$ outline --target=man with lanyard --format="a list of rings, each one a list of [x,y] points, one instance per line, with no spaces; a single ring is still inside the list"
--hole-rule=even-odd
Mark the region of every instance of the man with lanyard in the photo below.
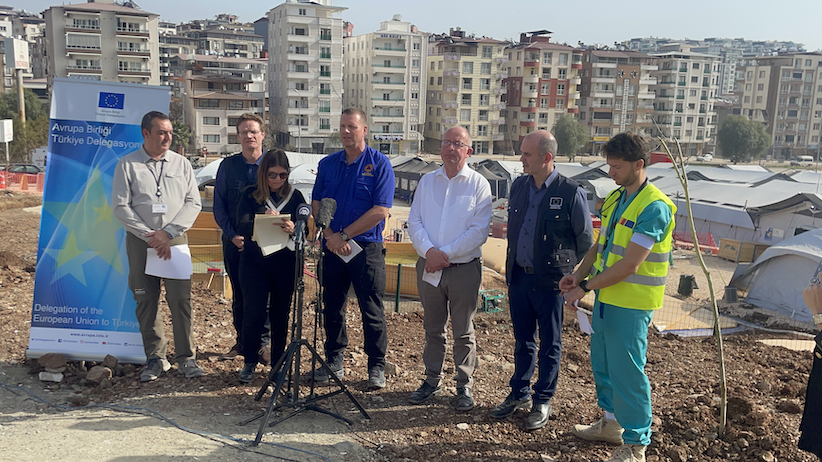
[[[166,358],[166,340],[164,334],[162,315],[159,311],[160,281],[164,280],[167,300],[172,319],[176,360],[179,373],[187,378],[203,376],[203,370],[197,365],[193,343],[193,323],[190,299],[191,279],[164,279],[144,273],[148,252],[154,252],[165,261],[172,258],[171,246],[187,244],[186,231],[192,226],[201,209],[200,196],[190,162],[182,156],[169,150],[172,138],[172,125],[168,117],[161,112],[151,111],[143,117],[141,126],[144,143],[141,148],[123,157],[117,164],[113,177],[112,191],[113,213],[126,229],[126,247],[129,264],[129,285],[137,302],[136,315],[142,336],[147,364],[140,377],[143,382],[155,380],[171,367]]]
[[[593,312],[591,344],[591,360],[599,406],[606,414],[592,425],[575,425],[571,432],[582,439],[621,445],[608,461],[629,462],[644,462],[646,449],[650,442],[652,415],[650,383],[644,371],[647,347],[647,332],[653,311],[662,308],[676,207],[664,193],[648,182],[645,169],[649,159],[648,141],[636,134],[625,132],[617,135],[604,145],[603,151],[610,169],[609,174],[620,187],[607,196],[602,207],[602,227],[598,242],[590,249],[574,274],[567,276],[560,281],[560,287],[566,294],[566,306],[571,307],[591,289],[597,292]]]
[[[476,313],[478,292],[482,277],[482,245],[486,242],[492,211],[492,203],[489,181],[465,164],[472,151],[470,135],[465,128],[458,126],[448,129],[441,144],[442,167],[423,176],[416,189],[417,193],[411,206],[409,217],[409,233],[415,249],[420,257],[416,263],[417,283],[424,311],[425,344],[423,354],[427,377],[419,389],[410,396],[409,403],[420,404],[442,392],[441,384],[446,353],[446,329],[450,317],[454,342],[453,352],[456,375],[457,395],[452,404],[457,411],[469,411],[476,406],[472,395],[473,375],[477,358],[473,319]]]
[[[246,113],[239,117],[236,129],[242,148],[242,152],[226,158],[221,162],[216,177],[214,193],[213,212],[215,220],[222,231],[222,244],[224,263],[232,286],[233,298],[232,304],[233,322],[236,334],[235,344],[220,359],[231,360],[242,353],[243,298],[239,276],[240,253],[244,246],[244,237],[236,232],[237,222],[237,206],[246,187],[257,183],[257,170],[262,157],[263,141],[265,135],[263,119],[256,114]],[[270,365],[271,355],[268,345],[270,340],[270,323],[266,317],[266,325],[262,335],[262,347],[259,353],[260,361]]]
[[[340,121],[340,138],[345,149],[321,159],[312,195],[312,206],[314,217],[318,215],[321,199],[333,198],[338,206],[329,227],[323,231],[327,251],[324,257],[325,319],[326,341],[325,350],[328,363],[336,377],[344,376],[343,354],[348,342],[345,318],[345,308],[349,286],[353,286],[362,315],[365,349],[368,359],[368,389],[384,388],[386,383],[384,374],[387,337],[383,300],[386,282],[382,232],[393,200],[395,179],[392,167],[386,156],[368,146],[364,140],[367,133],[366,116],[359,108],[349,108],[343,111]],[[331,378],[323,367],[313,372],[315,380],[323,382]],[[352,248],[360,251],[346,263],[343,258],[352,256]]]
[[[511,391],[505,401],[490,412],[493,418],[502,419],[531,404],[531,380],[538,359],[539,374],[533,389],[533,405],[524,425],[528,431],[543,428],[551,414],[551,400],[556,390],[561,353],[561,339],[563,319],[563,300],[558,285],[561,278],[570,273],[592,244],[592,222],[585,191],[578,183],[563,176],[555,168],[553,159],[558,147],[555,137],[547,130],[538,130],[525,137],[520,148],[524,174],[513,183],[508,204],[508,229],[513,231],[508,238],[506,277],[509,287],[510,309],[515,341],[514,360],[514,372],[510,380]]]

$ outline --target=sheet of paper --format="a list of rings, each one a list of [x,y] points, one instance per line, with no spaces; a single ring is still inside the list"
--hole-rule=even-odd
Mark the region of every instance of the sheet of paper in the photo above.
[[[258,214],[255,215],[252,239],[256,242],[261,249],[263,255],[267,256],[288,246],[289,240],[289,235],[283,231],[280,225],[285,221],[290,220],[290,215],[274,215]]]
[[[362,251],[362,247],[353,240],[349,240],[348,243],[351,249],[351,253],[347,256],[343,256],[339,254],[336,254],[346,263],[347,263]]]
[[[431,273],[424,271],[423,273],[422,280],[428,283],[434,287],[438,287],[439,283],[440,283],[442,274],[442,270],[441,270]]]
[[[168,260],[161,259],[157,254],[156,250],[150,247],[147,250],[147,254],[145,274],[170,279],[189,279],[193,271],[190,249],[187,244],[179,245],[171,246],[171,258]]]
[[[588,317],[585,313],[580,310],[577,310],[577,316],[580,328],[581,331],[586,334],[591,335],[593,332],[592,326]]]

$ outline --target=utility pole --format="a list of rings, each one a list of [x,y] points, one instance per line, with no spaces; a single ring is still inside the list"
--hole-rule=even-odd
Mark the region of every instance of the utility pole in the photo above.
[[[25,105],[24,97],[23,76],[23,69],[18,68],[16,71],[17,88],[18,96],[18,101],[19,113],[20,121],[24,127],[26,122]]]

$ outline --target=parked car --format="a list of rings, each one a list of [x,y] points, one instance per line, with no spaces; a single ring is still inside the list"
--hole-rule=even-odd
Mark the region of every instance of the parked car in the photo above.
[[[14,164],[9,166],[4,170],[9,173],[22,173],[35,174],[42,173],[42,170],[38,166],[31,164]]]
[[[711,153],[705,153],[707,154],[697,156],[696,159],[699,162],[710,162],[714,159],[713,158]]]

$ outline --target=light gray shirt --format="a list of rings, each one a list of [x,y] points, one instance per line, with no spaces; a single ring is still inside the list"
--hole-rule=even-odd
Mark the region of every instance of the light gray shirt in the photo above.
[[[174,237],[180,236],[193,225],[201,209],[201,200],[190,162],[182,156],[172,151],[167,151],[155,161],[141,148],[125,156],[119,161],[114,172],[112,190],[113,213],[127,231],[148,242],[145,235],[150,232],[160,230],[168,232]]]

